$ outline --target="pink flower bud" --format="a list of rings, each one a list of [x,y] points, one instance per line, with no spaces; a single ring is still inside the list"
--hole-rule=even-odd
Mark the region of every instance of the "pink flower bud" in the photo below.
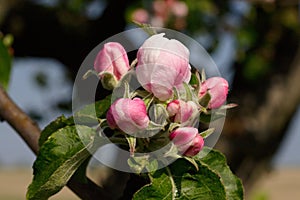
[[[201,83],[201,87],[199,93],[199,98],[203,97],[207,92],[209,93],[211,98],[208,105],[208,108],[211,109],[219,108],[226,100],[228,92],[228,82],[224,78],[218,77],[213,77],[211,78],[210,78]]]
[[[149,15],[147,11],[147,10],[140,8],[138,9],[136,9],[132,14],[132,18],[133,20],[138,22],[141,23],[147,23],[149,19]]]
[[[149,123],[149,118],[147,115],[146,106],[142,99],[136,98],[132,100],[128,98],[122,98],[117,100],[111,105],[111,106],[106,115],[107,121],[109,125],[112,129],[118,128],[122,130],[124,132],[128,134],[132,134],[142,130],[146,129]]]
[[[193,101],[189,101],[187,102],[180,100],[174,100],[167,104],[167,110],[169,114],[170,118],[174,116],[174,122],[181,123],[183,123],[189,120],[194,114],[199,113],[197,106]]]
[[[204,145],[204,141],[202,137],[201,137],[198,133],[194,139],[192,144],[184,154],[186,156],[187,156],[191,157],[196,155],[203,149]]]
[[[176,17],[186,17],[188,14],[188,7],[185,2],[181,1],[176,1],[178,2],[174,2],[174,3],[171,8],[171,9],[173,13]]]
[[[172,39],[170,40],[164,37],[164,33],[160,34],[154,35],[147,39],[138,51],[137,55],[138,63],[136,70],[137,78],[139,82],[147,91],[152,93],[159,99],[163,101],[168,100],[173,94],[173,88],[181,85],[185,82],[189,82],[191,75],[190,67],[189,62],[189,51],[183,44],[176,40]]]
[[[179,152],[187,156],[193,156],[200,152],[202,149],[204,145],[204,141],[202,137],[199,134],[197,129],[193,127],[183,127],[177,129],[170,134],[169,137],[177,148]]]
[[[170,102],[167,104],[167,111],[170,117],[173,117],[174,116],[179,112],[180,108],[180,101],[178,100],[174,100]]]
[[[99,73],[99,76],[101,80],[103,80],[105,75],[110,74],[109,78],[115,78],[113,79],[117,81],[110,81],[111,82],[116,82],[121,79],[124,74],[129,70],[129,63],[126,51],[125,50],[122,45],[116,42],[110,42],[105,44],[102,50],[98,53],[94,62],[94,67],[95,71]],[[105,83],[104,86],[105,88]]]

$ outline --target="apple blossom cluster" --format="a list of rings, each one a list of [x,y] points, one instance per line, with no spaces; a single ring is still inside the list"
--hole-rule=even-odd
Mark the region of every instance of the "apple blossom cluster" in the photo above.
[[[176,148],[178,155],[192,157],[199,153],[204,145],[204,140],[207,135],[207,131],[199,133],[199,120],[202,115],[208,115],[212,109],[218,109],[222,107],[226,100],[228,91],[228,82],[224,79],[220,77],[212,77],[207,79],[196,70],[189,65],[189,49],[177,40],[165,38],[163,33],[150,36],[138,50],[136,59],[130,64],[125,50],[123,46],[116,42],[110,42],[105,44],[96,57],[94,64],[94,68],[104,88],[108,90],[113,90],[120,87],[124,87],[124,94],[119,98],[113,101],[106,115],[106,123],[109,128],[120,135],[145,139],[143,143],[136,142],[129,147],[132,154],[151,145],[156,139],[155,135],[160,135],[165,141],[165,143],[172,143],[172,146]],[[129,73],[134,75],[140,86],[132,92],[126,78]],[[146,147],[138,146],[142,144]]]

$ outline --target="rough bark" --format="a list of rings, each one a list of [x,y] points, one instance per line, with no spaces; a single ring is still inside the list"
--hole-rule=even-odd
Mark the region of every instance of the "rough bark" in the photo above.
[[[40,134],[40,130],[36,123],[27,116],[27,114],[22,111],[10,98],[4,90],[0,84],[0,119],[5,121],[9,123],[11,127],[15,129],[15,130],[23,139],[34,153],[37,154],[37,153],[39,149],[38,141]]]

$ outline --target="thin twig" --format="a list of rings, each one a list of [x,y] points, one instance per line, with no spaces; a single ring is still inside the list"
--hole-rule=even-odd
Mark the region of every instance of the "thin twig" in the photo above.
[[[24,140],[32,151],[37,154],[39,150],[38,140],[40,136],[41,130],[33,120],[23,111],[15,104],[5,91],[0,84],[0,119],[8,122]],[[89,179],[83,183],[79,182],[72,177],[67,184],[70,189],[82,199],[87,200],[101,199],[110,200],[111,198],[109,194],[102,188],[97,185]]]

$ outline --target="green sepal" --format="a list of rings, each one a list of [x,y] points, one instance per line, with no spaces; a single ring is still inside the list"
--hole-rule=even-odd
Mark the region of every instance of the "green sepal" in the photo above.
[[[210,96],[209,92],[206,92],[204,96],[202,96],[199,100],[199,104],[204,107],[206,108],[208,105],[211,99],[211,94]]]
[[[202,112],[201,111],[200,118],[200,122],[205,123],[209,123],[216,120],[223,118],[226,116],[226,110],[208,110],[210,111]]]
[[[128,143],[129,147],[130,155],[133,156],[134,156],[136,145],[136,140],[137,138],[130,135],[125,135],[125,137]]]
[[[206,130],[200,133],[200,134],[204,139],[211,135],[215,130],[215,128],[210,128]]]
[[[94,75],[98,77],[99,77],[98,71],[97,73],[95,70],[91,70],[91,69],[87,71],[82,77],[83,80],[87,79],[89,77]]]
[[[135,24],[141,28],[150,36],[157,34],[156,30],[149,24],[142,23],[135,21],[133,21]]]

